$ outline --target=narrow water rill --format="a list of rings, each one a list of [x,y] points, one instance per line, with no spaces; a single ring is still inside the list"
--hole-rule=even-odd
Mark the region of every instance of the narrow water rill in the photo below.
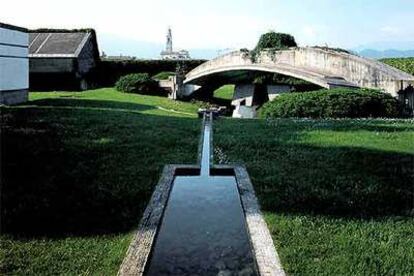
[[[200,165],[200,175],[184,176],[175,176],[159,229],[154,242],[144,274],[149,275],[258,275],[255,259],[246,225],[246,221],[235,176],[231,175],[227,176],[211,175],[211,142],[213,113],[205,113],[204,118],[204,126]]]
[[[212,123],[213,117],[212,113],[205,113],[204,117],[203,126],[203,136],[201,152],[201,176],[207,177],[207,179],[210,175],[210,168],[211,152],[210,145],[212,141],[211,133],[212,129]]]
[[[255,275],[285,275],[273,243],[272,238],[262,215],[246,168],[242,165],[231,166],[227,165],[212,166],[212,134],[214,113],[208,111],[204,113],[202,137],[200,141],[198,165],[165,165],[162,174],[145,211],[117,275]]]

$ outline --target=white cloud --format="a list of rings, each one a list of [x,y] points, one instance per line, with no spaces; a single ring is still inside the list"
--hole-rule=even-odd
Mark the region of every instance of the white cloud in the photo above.
[[[386,25],[388,26],[384,26],[380,28],[380,31],[385,34],[388,35],[397,35],[401,34],[401,30],[399,28],[392,26],[390,26]]]
[[[1,0],[6,2],[1,4],[0,17],[2,21],[30,28],[48,27],[53,28],[83,28],[88,27],[95,28],[98,33],[110,34],[131,39],[149,42],[164,42],[167,26],[172,26],[175,46],[183,48],[209,48],[244,47],[253,45],[261,33],[276,27],[277,23],[274,19],[262,19],[258,13],[230,13],[217,7],[196,1],[182,0],[173,1],[153,0],[149,1],[133,0],[119,0],[115,2],[99,1],[72,0],[70,5],[62,6],[62,1],[52,0],[25,1],[21,0]]]
[[[302,27],[300,32],[298,34],[298,40],[297,42],[303,46],[308,45],[317,45],[315,44],[324,45],[326,42],[326,40],[329,35],[330,29],[326,26],[321,24],[315,25],[317,24],[309,24]]]
[[[412,10],[406,5],[407,12],[403,13],[392,10],[379,10],[371,16],[356,16],[350,22],[348,14],[358,9],[361,3],[352,0],[349,5],[345,5],[346,10],[338,9],[328,0],[305,1],[301,0],[290,1],[270,0],[211,0],[207,1],[197,0],[119,0],[115,1],[103,0],[71,0],[69,4],[61,0],[0,0],[0,21],[30,28],[81,28],[90,27],[96,29],[98,36],[102,36],[155,43],[164,45],[166,30],[169,25],[173,28],[174,44],[176,48],[190,49],[195,48],[214,48],[218,49],[231,48],[253,47],[261,34],[271,29],[292,34],[300,45],[328,44],[343,47],[348,47],[379,40],[407,40],[414,36],[414,29],[411,24],[413,16]],[[395,4],[395,10],[399,9],[400,5]]]
[[[312,26],[305,26],[302,31],[303,31],[303,34],[308,37],[313,38],[317,35],[317,33],[316,29]]]

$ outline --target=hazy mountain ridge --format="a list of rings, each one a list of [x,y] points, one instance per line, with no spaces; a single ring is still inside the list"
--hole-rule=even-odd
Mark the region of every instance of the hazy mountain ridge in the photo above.
[[[356,51],[357,54],[361,56],[375,59],[388,58],[399,58],[410,57],[414,57],[414,50],[398,50],[392,49],[380,51],[381,50],[369,49],[362,49],[364,50]]]

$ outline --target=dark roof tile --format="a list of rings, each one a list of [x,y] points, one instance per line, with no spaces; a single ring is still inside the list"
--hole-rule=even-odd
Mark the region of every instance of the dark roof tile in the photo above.
[[[31,46],[29,50],[30,54],[53,55],[75,55],[76,51],[81,45],[85,37],[90,34],[86,32],[55,33],[57,32],[49,33],[44,32],[40,33],[30,33],[30,40]]]
[[[30,33],[29,36],[29,50],[30,54],[35,53],[42,44],[47,37],[49,35],[46,33]]]

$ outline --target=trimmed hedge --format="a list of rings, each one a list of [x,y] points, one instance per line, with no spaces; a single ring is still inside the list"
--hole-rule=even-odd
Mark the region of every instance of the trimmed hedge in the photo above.
[[[92,77],[94,79],[98,82],[100,86],[108,87],[113,86],[117,82],[120,77],[130,74],[137,73],[146,73],[153,76],[161,72],[175,72],[180,63],[188,70],[191,70],[207,61],[205,60],[179,60],[181,61],[173,60],[127,60],[129,61],[121,60],[102,60],[99,66],[94,73]]]
[[[123,92],[128,93],[151,94],[158,94],[159,90],[157,81],[153,80],[147,73],[140,73],[136,74],[130,74],[122,77],[116,82],[115,86],[117,90]]]
[[[327,90],[327,89],[311,92],[282,94],[272,101],[267,103],[260,109],[259,114],[261,118],[359,118],[376,117],[393,118],[402,116],[402,108],[397,99],[388,94],[376,90],[341,88]]]

